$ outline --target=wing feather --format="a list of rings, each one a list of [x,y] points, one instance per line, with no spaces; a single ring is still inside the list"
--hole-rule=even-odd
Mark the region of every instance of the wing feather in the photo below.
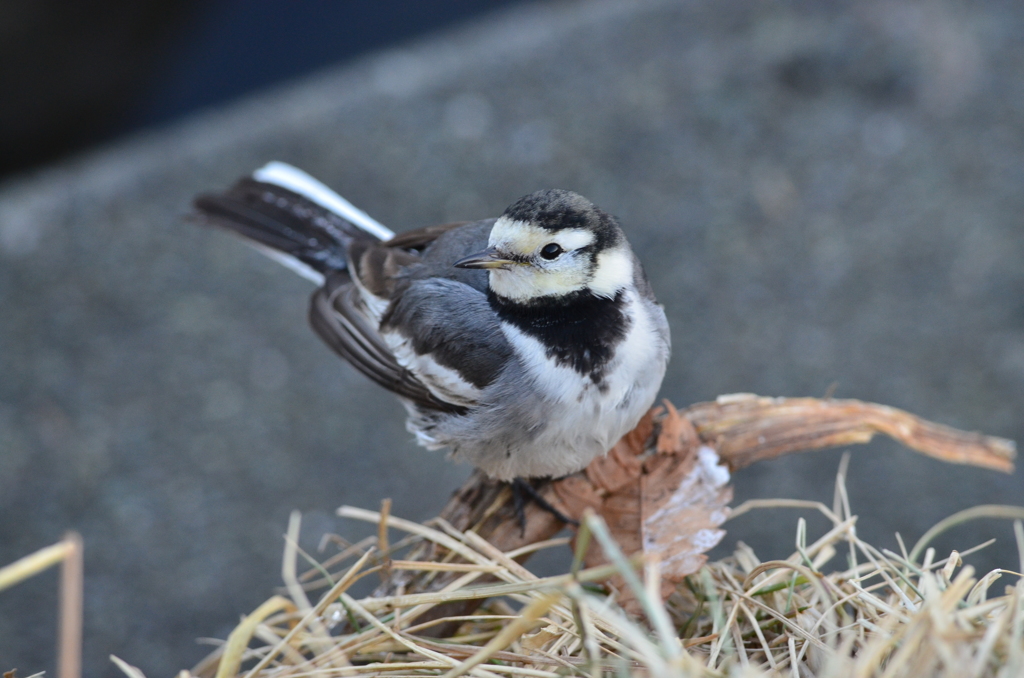
[[[312,327],[325,343],[367,377],[385,388],[423,408],[442,412],[463,413],[466,408],[437,399],[410,371],[399,364],[363,311],[358,289],[354,287],[347,275],[339,274],[330,277],[312,296],[309,316]]]

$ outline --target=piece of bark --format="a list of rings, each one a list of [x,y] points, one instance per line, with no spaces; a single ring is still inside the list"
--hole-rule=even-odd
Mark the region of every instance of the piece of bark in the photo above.
[[[625,553],[657,558],[661,564],[661,594],[666,598],[685,577],[699,570],[706,560],[706,552],[720,541],[725,532],[719,528],[728,516],[728,504],[732,497],[728,470],[722,465],[713,449],[701,444],[696,429],[666,401],[667,412],[659,408],[652,409],[635,430],[623,438],[606,456],[596,460],[580,474],[555,482],[552,486],[559,503],[570,515],[580,515],[589,507],[605,521],[612,535]],[[640,605],[621,577],[612,577],[607,584],[617,591],[619,604],[630,613],[639,613]],[[592,567],[609,562],[598,543],[591,542],[584,558],[585,566]]]

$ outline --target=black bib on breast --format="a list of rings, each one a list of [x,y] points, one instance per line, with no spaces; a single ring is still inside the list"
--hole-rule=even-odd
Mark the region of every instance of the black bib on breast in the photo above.
[[[614,298],[598,297],[585,289],[567,295],[542,297],[526,302],[514,302],[496,295],[493,291],[488,291],[488,301],[500,319],[513,325],[526,334],[536,339],[545,347],[546,355],[559,365],[569,367],[582,375],[590,377],[596,385],[601,386],[606,366],[613,357],[615,348],[624,337],[631,322],[624,309],[625,303],[621,289]]]

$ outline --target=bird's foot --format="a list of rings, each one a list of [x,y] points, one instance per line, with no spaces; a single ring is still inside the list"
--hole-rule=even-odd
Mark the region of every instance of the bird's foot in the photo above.
[[[544,510],[560,521],[578,527],[580,522],[565,515],[546,500],[530,483],[526,478],[516,478],[510,482],[513,496],[513,503],[517,521],[521,529],[521,533],[525,534],[526,523],[525,508],[527,499],[531,500]]]

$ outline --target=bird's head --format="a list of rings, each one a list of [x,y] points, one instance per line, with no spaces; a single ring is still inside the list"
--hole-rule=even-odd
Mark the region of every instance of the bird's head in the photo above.
[[[578,194],[565,190],[547,189],[522,197],[507,208],[491,229],[488,250],[459,260],[454,266],[489,270],[490,289],[500,297],[517,302],[526,302],[545,297],[558,297],[580,292],[589,292],[596,296],[612,298],[633,280],[633,255],[623,234],[615,219]]]

